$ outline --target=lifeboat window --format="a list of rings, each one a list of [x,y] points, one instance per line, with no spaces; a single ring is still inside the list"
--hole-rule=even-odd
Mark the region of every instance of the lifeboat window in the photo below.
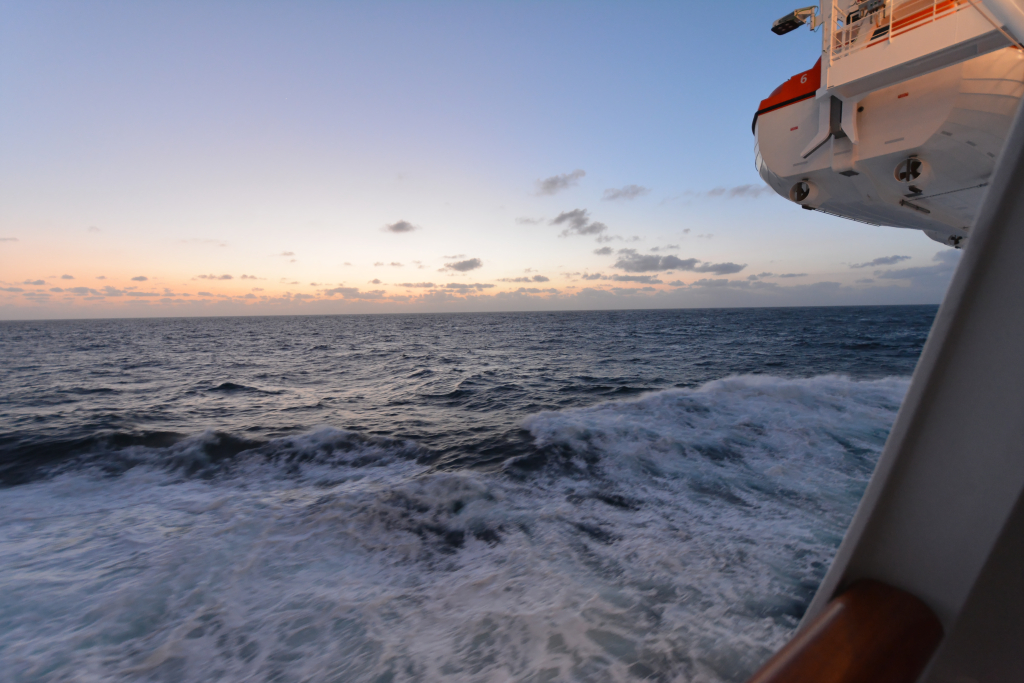
[[[894,172],[896,180],[903,183],[910,183],[919,178],[923,171],[923,162],[915,157],[911,157],[899,163]]]
[[[797,203],[801,203],[808,198],[811,192],[811,188],[807,182],[802,181],[793,185],[789,194],[791,200]]]

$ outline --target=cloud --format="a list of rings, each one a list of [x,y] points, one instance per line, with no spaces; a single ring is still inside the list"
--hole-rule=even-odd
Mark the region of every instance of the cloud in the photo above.
[[[370,281],[370,284],[380,285],[382,283],[381,280],[377,279],[373,279],[375,280]]]
[[[47,283],[44,280],[38,279],[36,280],[27,280],[21,283],[25,285],[33,285],[37,286],[44,285]]]
[[[448,283],[446,286],[447,289],[451,289],[461,291],[477,290],[478,291],[496,286],[494,284],[476,283],[469,284],[463,283]]]
[[[454,255],[444,255],[443,258],[448,259],[457,259],[464,258],[466,254],[456,254]]]
[[[531,277],[527,276],[512,278],[505,278],[499,279],[500,282],[521,283],[538,282],[546,282],[550,281],[550,278],[542,275],[535,275]]]
[[[577,169],[570,173],[554,176],[541,180],[537,180],[537,195],[553,195],[561,191],[578,184],[579,180],[587,174],[581,169]]]
[[[596,273],[592,274],[584,274],[581,276],[583,280],[595,280],[606,279],[606,276],[600,273]]]
[[[65,274],[61,276],[61,279],[68,280],[76,279],[74,277],[74,276],[67,274]]]
[[[613,251],[611,247],[606,246],[595,250],[592,252],[597,255],[610,255]]]
[[[551,225],[566,225],[559,237],[567,237],[571,235],[599,235],[607,230],[607,226],[599,222],[591,222],[589,218],[589,212],[584,209],[573,209],[575,210],[560,213],[557,217],[550,222]]]
[[[805,277],[809,274],[805,273],[787,273],[778,275],[779,278],[794,278]]]
[[[340,296],[346,299],[382,299],[385,293],[381,290],[377,290],[366,292],[361,292],[358,288],[352,287],[338,287],[323,291],[324,296]]]
[[[729,198],[757,198],[764,195],[776,194],[768,185],[758,184],[745,184],[729,188],[721,187],[715,188],[705,193],[697,193],[710,198],[724,197]]]
[[[518,217],[514,220],[517,224],[526,225],[535,225],[541,223],[545,219],[541,218],[522,217]]]
[[[953,273],[962,253],[958,250],[949,249],[936,253],[932,260],[937,264],[932,266],[916,267],[885,271],[876,271],[875,276],[880,279],[902,279],[914,281],[916,285],[938,279],[948,279]]]
[[[197,293],[200,296],[205,296],[210,297],[214,296],[211,292],[201,291]]]
[[[59,293],[63,293],[65,290],[63,288],[57,287],[51,287],[49,291],[52,292]]]
[[[395,267],[403,267],[403,264],[399,262],[392,262],[388,265]]]
[[[639,254],[634,249],[623,249],[619,250],[621,256],[613,266],[628,272],[650,272],[672,270],[679,270],[722,275],[736,273],[744,269],[747,264],[723,263],[703,263],[698,259],[681,259],[672,255],[664,256]]]
[[[446,263],[444,269],[457,271],[460,272],[468,272],[482,267],[482,261],[478,258],[473,258],[455,262]]]
[[[615,274],[609,278],[614,281],[623,282],[633,282],[645,284],[663,284],[663,281],[657,278],[657,276],[639,276],[635,275],[631,276]]]
[[[0,291],[15,293],[20,293],[25,291],[24,289],[17,287],[0,287]]]
[[[243,274],[240,277],[241,280],[254,280],[259,279],[255,276]]]
[[[555,288],[542,289],[536,288],[527,288],[521,287],[510,294],[559,294],[560,292]],[[505,293],[499,293],[500,295]]]
[[[94,225],[93,226],[89,226],[86,231],[93,233],[97,233],[102,232],[100,228]]]
[[[226,274],[218,276],[216,275],[210,274],[208,275],[198,275],[197,277],[198,279],[219,280],[229,280],[233,279],[233,276]]]
[[[634,184],[630,184],[618,189],[610,188],[604,191],[602,199],[606,201],[625,200],[631,200],[650,193],[650,189],[645,187],[639,186]]]
[[[0,242],[18,242],[19,240],[18,238],[10,237],[0,237]]]
[[[295,256],[295,253],[290,251],[280,252],[280,256],[285,257],[291,257]]]
[[[892,256],[880,257],[867,262],[856,264],[851,264],[850,268],[858,269],[870,267],[893,265],[906,260],[910,260],[911,256],[893,255]]]
[[[106,278],[105,274],[100,276],[96,276],[96,279],[101,280],[105,280]]]
[[[419,227],[410,223],[410,222],[404,220],[400,220],[394,223],[385,225],[383,229],[388,232],[400,234],[414,231],[420,228]]]
[[[156,297],[161,295],[154,292],[146,292],[128,291],[124,294],[130,297]]]
[[[422,282],[418,283],[401,283],[395,286],[401,287],[408,288],[434,288],[436,285],[432,282]]]
[[[138,282],[148,281],[148,277],[144,276],[136,276],[131,278],[132,281],[140,281]]]

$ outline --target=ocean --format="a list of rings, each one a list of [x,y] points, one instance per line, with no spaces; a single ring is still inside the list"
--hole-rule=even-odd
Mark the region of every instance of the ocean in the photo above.
[[[793,633],[842,538],[884,443],[937,310],[936,306],[0,322],[0,681],[320,681],[375,682],[742,681]]]

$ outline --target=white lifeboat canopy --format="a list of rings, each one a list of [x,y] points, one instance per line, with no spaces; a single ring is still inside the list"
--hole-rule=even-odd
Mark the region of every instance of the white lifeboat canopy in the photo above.
[[[755,164],[760,175],[778,194],[805,208],[871,224],[924,230],[932,239],[958,248],[969,235],[991,175],[1024,91],[1024,52],[993,14],[975,0],[834,0],[817,14],[810,8],[799,9],[775,23],[789,30],[803,24],[824,25],[822,58],[812,68],[789,79],[761,103],[754,118]]]

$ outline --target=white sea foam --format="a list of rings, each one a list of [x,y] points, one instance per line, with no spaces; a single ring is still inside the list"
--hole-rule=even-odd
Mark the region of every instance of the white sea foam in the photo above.
[[[907,386],[903,379],[862,382],[830,376],[803,380],[739,377],[582,409],[537,414],[523,421],[539,447],[539,469],[509,462],[505,473],[439,472],[416,462],[416,445],[323,429],[240,454],[229,468],[204,478],[182,474],[209,466],[202,446],[216,436],[202,435],[169,449],[135,449],[120,455],[138,464],[113,479],[87,469],[0,491],[0,677],[12,681],[224,680],[327,681],[700,681],[741,680],[788,635],[842,534]]]

